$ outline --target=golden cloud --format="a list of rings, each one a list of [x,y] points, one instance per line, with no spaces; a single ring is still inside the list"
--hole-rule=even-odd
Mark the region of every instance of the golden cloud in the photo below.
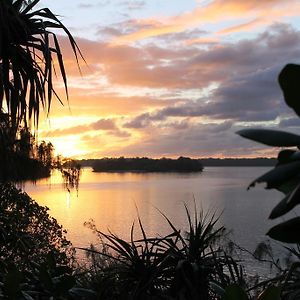
[[[245,1],[231,0],[216,0],[205,6],[199,6],[192,11],[176,16],[157,19],[150,19],[140,20],[139,23],[144,22],[148,24],[152,24],[152,26],[147,28],[143,28],[132,33],[114,38],[111,42],[112,46],[128,44],[142,39],[164,35],[184,31],[184,30],[198,26],[203,26],[208,23],[213,24],[220,24],[226,21],[238,21],[242,19],[252,19],[249,21],[243,22],[242,25],[226,27],[218,33],[227,33],[234,30],[236,31],[260,26],[270,24],[275,20],[277,21],[287,16],[297,16],[300,8],[300,3],[295,0],[288,1],[274,0],[267,0],[263,1],[259,0],[249,0]]]

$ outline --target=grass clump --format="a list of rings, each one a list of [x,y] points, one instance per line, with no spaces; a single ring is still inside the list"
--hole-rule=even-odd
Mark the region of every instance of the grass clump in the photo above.
[[[196,210],[193,215],[185,205],[188,227],[186,231],[178,230],[167,216],[163,215],[170,228],[170,233],[163,236],[150,237],[146,233],[140,218],[138,218],[139,239],[135,239],[134,234],[135,224],[131,228],[131,236],[129,241],[120,238],[111,232],[105,233],[97,229],[94,223],[90,222],[86,224],[97,234],[101,242],[101,249],[92,246],[88,249],[80,248],[86,251],[90,264],[79,281],[82,286],[94,290],[101,299],[222,299],[228,286],[235,284],[244,287],[245,283],[242,267],[221,248],[221,241],[225,234],[225,228],[218,225],[218,218],[214,215],[210,216]]]

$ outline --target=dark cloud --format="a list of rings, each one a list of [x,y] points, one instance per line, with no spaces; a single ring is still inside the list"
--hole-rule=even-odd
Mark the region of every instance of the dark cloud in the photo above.
[[[145,113],[138,116],[129,122],[126,126],[136,128],[142,128],[157,120],[164,120],[170,117],[208,117],[214,119],[228,119],[236,121],[269,121],[274,120],[282,114],[292,112],[284,103],[281,91],[277,82],[277,78],[278,74],[284,65],[288,62],[297,60],[300,52],[300,33],[285,25],[277,25],[269,30],[271,31],[260,35],[257,39],[253,40],[238,42],[235,46],[231,45],[223,48],[214,50],[200,54],[193,60],[196,66],[201,61],[203,69],[207,68],[208,72],[219,73],[208,77],[213,81],[213,78],[224,77],[219,81],[218,86],[208,97],[199,99],[198,101],[185,101],[185,103],[178,105],[168,106],[151,113]],[[290,51],[285,55],[286,50],[285,42],[288,41]],[[210,80],[204,76],[206,86]],[[265,49],[271,45],[276,48]]]
[[[212,96],[213,100],[207,105],[212,117],[224,119],[228,119],[228,118],[240,121],[267,121],[276,119],[277,116],[285,110],[282,99],[281,92],[276,81],[277,75],[282,66],[275,65],[274,67],[263,69],[247,74],[240,76],[234,76],[229,80],[220,85],[219,87]]]
[[[124,128],[128,128],[139,129],[144,128],[148,126],[151,120],[151,115],[148,113],[144,113],[134,118],[128,122],[127,122],[124,124],[123,125]]]
[[[166,127],[170,127],[174,129],[175,130],[184,130],[188,129],[191,125],[191,122],[187,119],[188,120],[176,121],[170,122],[165,124]]]
[[[187,155],[197,157],[209,157],[222,155],[227,157],[242,156],[263,156],[274,155],[274,150],[270,149],[269,153],[264,146],[242,138],[234,132],[241,128],[233,127],[232,122],[223,122],[218,124],[208,123],[210,124],[200,123],[191,125],[180,131],[175,128],[171,128],[166,129],[162,128],[156,128],[156,130],[149,130],[147,136],[138,143],[125,147],[119,149],[112,153],[112,155],[122,155],[137,156],[148,155],[157,157],[170,156]]]
[[[181,47],[170,49],[163,48],[156,46],[146,46],[142,48],[124,46],[114,47],[110,52],[110,56],[115,55],[114,59],[121,58],[121,52],[127,52],[127,59],[118,64],[110,64],[106,70],[106,74],[112,83],[136,86],[145,86],[153,88],[159,88],[186,89],[206,87],[212,83],[218,82],[223,84],[235,80],[241,85],[241,79],[247,80],[247,76],[259,76],[264,70],[268,70],[272,66],[273,70],[279,70],[281,66],[290,61],[294,61],[298,59],[300,50],[300,34],[289,26],[281,24],[270,28],[267,33],[263,33],[253,40],[246,40],[207,49],[197,49],[197,47]],[[285,42],[288,41],[288,52]],[[270,78],[265,78],[265,80],[270,80]]]
[[[209,33],[206,31],[202,30],[198,28],[194,28],[196,29],[192,29],[179,32],[169,33],[168,33],[155,37],[149,39],[155,44],[158,41],[167,47],[168,47],[168,45],[180,42],[183,46],[184,42],[188,44],[188,41],[193,40],[199,39],[204,37]],[[206,43],[209,44],[211,43]]]

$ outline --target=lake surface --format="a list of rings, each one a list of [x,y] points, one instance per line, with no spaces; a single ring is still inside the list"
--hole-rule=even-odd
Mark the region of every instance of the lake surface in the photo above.
[[[187,223],[184,207],[184,202],[192,210],[195,202],[199,210],[215,212],[220,215],[220,223],[231,231],[231,238],[241,246],[253,252],[258,243],[268,238],[264,235],[270,227],[279,222],[267,220],[272,208],[283,197],[280,193],[272,190],[265,191],[262,184],[247,191],[248,184],[257,177],[268,171],[271,167],[206,167],[202,173],[183,174],[179,173],[95,173],[90,169],[84,169],[82,174],[78,194],[75,190],[70,193],[64,190],[60,174],[56,173],[49,179],[39,181],[34,185],[26,182],[24,190],[41,205],[49,207],[50,213],[68,231],[67,235],[75,247],[86,247],[93,243],[97,244],[98,240],[91,230],[83,225],[85,221],[93,219],[98,229],[105,232],[109,229],[122,238],[129,239],[131,226],[139,215],[146,230],[149,235],[165,234],[171,232],[169,226],[158,210],[164,213],[180,228],[185,228]],[[136,226],[136,237],[139,237],[138,226]],[[275,245],[276,251],[281,251],[281,247]]]

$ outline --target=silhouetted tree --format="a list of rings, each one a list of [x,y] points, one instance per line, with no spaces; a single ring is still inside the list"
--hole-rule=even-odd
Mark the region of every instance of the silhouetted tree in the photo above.
[[[74,39],[68,30],[54,14],[47,8],[38,8],[39,0],[32,1],[18,0],[0,0],[0,7],[0,112],[7,111],[11,119],[12,124],[12,128],[17,129],[19,125],[27,127],[28,121],[34,118],[34,125],[37,127],[40,108],[44,108],[49,112],[53,94],[60,100],[54,89],[52,80],[54,64],[54,57],[58,62],[56,68],[60,71],[68,97],[67,80],[62,54],[57,36],[53,29],[60,30],[66,34],[77,60],[79,54],[82,57],[81,53]]]
[[[60,30],[66,34],[68,38],[75,57],[78,63],[78,56],[83,57],[74,39],[69,31],[53,13],[47,8],[39,8],[39,0],[30,1],[22,0],[0,0],[0,161],[1,165],[0,180],[13,178],[17,178],[17,170],[23,172],[35,169],[27,167],[33,162],[25,159],[34,157],[34,139],[29,130],[30,125],[37,127],[40,109],[42,108],[49,112],[53,95],[62,102],[54,89],[53,80],[54,65],[61,75],[65,89],[66,96],[68,97],[67,80],[63,59],[58,37],[55,31]],[[44,166],[51,167],[53,147],[50,142],[37,151],[43,150],[42,161]],[[16,165],[20,163],[22,167]],[[13,174],[4,174],[8,172]]]
[[[35,139],[34,137],[27,128],[22,128],[19,133],[19,138],[17,141],[18,150],[16,151],[22,156],[28,158],[34,158],[34,153]]]

